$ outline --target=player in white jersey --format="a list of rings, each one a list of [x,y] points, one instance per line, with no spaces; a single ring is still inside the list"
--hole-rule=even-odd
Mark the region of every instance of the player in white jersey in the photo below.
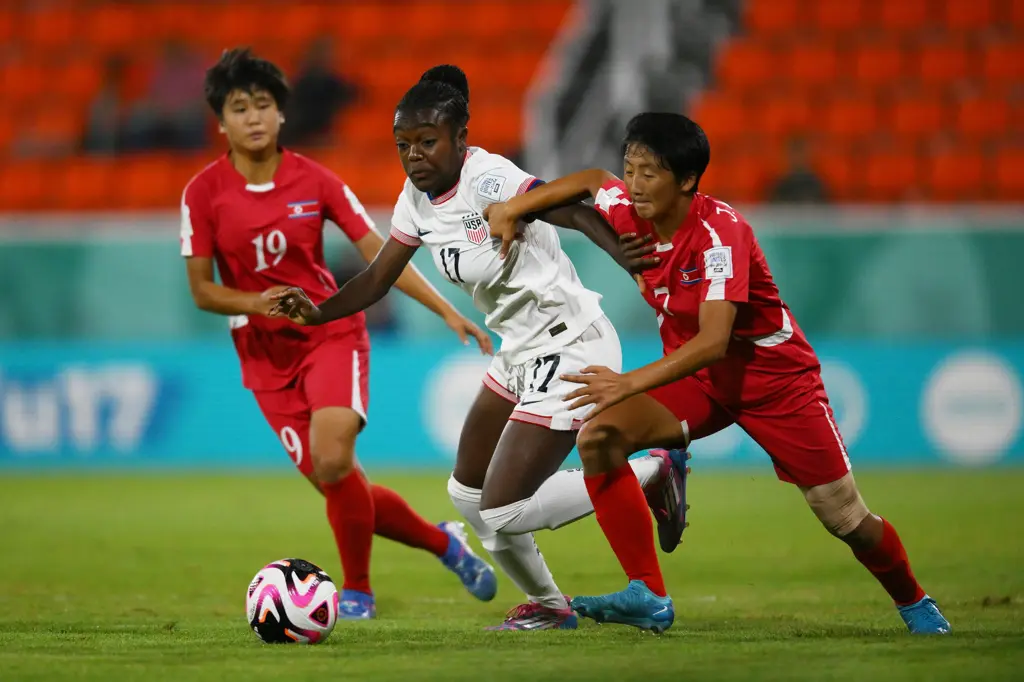
[[[280,311],[299,324],[319,324],[356,313],[378,300],[391,288],[419,245],[427,245],[440,272],[470,295],[502,343],[464,425],[448,493],[494,559],[530,600],[511,611],[498,629],[576,628],[576,619],[538,552],[531,533],[542,528],[554,529],[592,513],[593,507],[580,471],[558,471],[575,444],[576,432],[590,408],[569,410],[563,398],[576,387],[561,378],[595,364],[621,368],[621,351],[617,335],[600,308],[600,296],[584,287],[561,247],[554,223],[584,233],[628,270],[615,233],[594,209],[577,203],[539,213],[503,259],[482,214],[487,206],[529,190],[540,182],[504,158],[467,145],[468,83],[458,67],[446,66],[432,68],[400,101],[394,121],[396,144],[408,179],[396,204],[390,238],[370,266],[317,308],[300,289],[290,289],[277,296]],[[633,467],[664,530],[682,533],[682,517],[678,510],[685,472],[664,454],[634,459]]]

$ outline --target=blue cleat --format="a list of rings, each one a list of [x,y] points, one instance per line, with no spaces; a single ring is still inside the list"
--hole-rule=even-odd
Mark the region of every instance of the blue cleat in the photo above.
[[[661,459],[661,474],[659,484],[645,490],[645,497],[657,523],[659,542],[662,552],[671,553],[679,545],[684,530],[689,525],[686,516],[689,508],[686,495],[687,480],[690,469],[685,463],[691,456],[685,449],[674,450],[652,449],[649,455]]]
[[[449,536],[449,546],[444,556],[439,557],[443,565],[457,575],[468,592],[480,601],[490,601],[496,596],[497,582],[494,570],[490,565],[474,553],[468,543],[464,526],[461,522],[447,521],[437,526]]]
[[[934,599],[926,595],[921,600],[913,604],[896,607],[911,634],[950,634],[951,626],[940,611]]]
[[[368,593],[352,590],[343,590],[340,599],[338,607],[338,620],[368,620],[376,617],[375,599],[373,595]]]
[[[591,618],[599,623],[605,622],[625,624],[660,634],[669,629],[674,621],[674,607],[670,597],[658,597],[642,581],[632,580],[625,590],[607,595],[590,597],[577,597],[572,599],[570,606],[579,616]]]

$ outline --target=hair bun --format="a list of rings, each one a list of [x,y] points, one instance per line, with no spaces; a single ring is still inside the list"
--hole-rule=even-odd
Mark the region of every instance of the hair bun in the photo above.
[[[445,83],[458,91],[468,103],[469,101],[469,87],[468,80],[462,69],[454,65],[445,64],[433,67],[424,72],[419,82],[425,82],[429,81]]]

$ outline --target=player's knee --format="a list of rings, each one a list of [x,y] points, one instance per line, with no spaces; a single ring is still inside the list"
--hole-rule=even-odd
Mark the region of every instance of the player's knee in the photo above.
[[[310,435],[310,454],[316,478],[322,483],[335,483],[351,473],[355,467],[355,440],[362,426],[361,417],[351,409],[332,407],[314,411],[311,418]]]
[[[605,423],[591,423],[584,426],[577,435],[577,446],[580,456],[585,468],[590,469],[594,467],[605,468],[626,457],[631,453],[628,437],[616,425]]]
[[[870,513],[859,492],[852,474],[848,473],[834,482],[803,489],[804,496],[812,510],[827,530],[836,537],[844,538],[857,530]]]

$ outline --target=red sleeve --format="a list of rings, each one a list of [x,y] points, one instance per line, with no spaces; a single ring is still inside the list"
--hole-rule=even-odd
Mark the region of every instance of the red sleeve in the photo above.
[[[350,240],[355,242],[361,239],[371,230],[375,229],[375,225],[352,190],[334,174],[324,169],[324,185],[323,196],[325,217],[337,224]]]
[[[740,303],[748,302],[749,295],[750,249],[752,234],[751,228],[737,212],[726,204],[707,197],[710,210],[701,222],[708,235],[701,258],[704,281],[703,301],[724,300]]]
[[[625,184],[618,177],[607,181],[600,189],[595,197],[595,207],[606,219],[618,234],[636,233],[640,234],[648,232],[645,225],[635,213]]]
[[[187,257],[213,257],[213,216],[205,183],[193,179],[185,188],[182,194],[180,239],[181,255]]]

